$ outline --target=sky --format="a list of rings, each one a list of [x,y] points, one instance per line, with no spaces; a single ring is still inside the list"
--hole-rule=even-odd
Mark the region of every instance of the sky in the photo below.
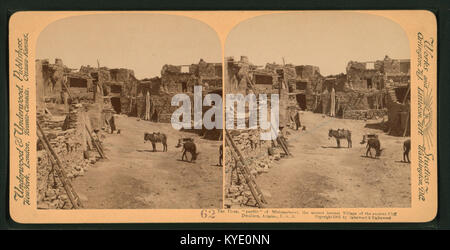
[[[102,66],[110,68],[126,68],[134,70],[135,76],[139,79],[160,76],[161,69],[164,64],[183,65],[198,63],[201,58],[208,62],[221,63],[222,54],[220,41],[215,31],[207,25],[199,21],[184,17],[160,14],[104,14],[88,15],[66,18],[50,24],[43,30],[38,38],[36,54],[37,59],[49,59],[52,64],[55,58],[60,58],[66,66],[77,70],[83,65],[97,66],[97,58]]]
[[[410,59],[409,41],[403,29],[396,23],[383,17],[367,14],[346,12],[342,13],[322,12],[304,13],[293,13],[271,14],[253,18],[240,23],[229,33],[225,46],[225,56],[232,56],[238,60],[241,55],[246,55],[253,64],[263,66],[269,62],[282,63],[283,56],[286,63],[291,63],[297,65],[312,65],[319,66],[321,74],[325,76],[334,74],[345,73],[347,64],[350,60],[357,61],[369,61],[382,60],[385,55],[397,59]]]

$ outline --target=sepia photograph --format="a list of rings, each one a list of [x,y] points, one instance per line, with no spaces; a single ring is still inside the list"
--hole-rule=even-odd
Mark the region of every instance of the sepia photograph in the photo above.
[[[17,11],[9,18],[9,63],[9,210],[12,221],[19,223],[199,223],[203,224],[226,223],[318,223],[425,222],[435,219],[438,209],[438,141],[437,119],[438,42],[436,17],[433,12],[422,10],[261,10],[198,11],[166,10],[143,11]],[[197,239],[194,235],[185,235],[184,243]]]
[[[227,121],[239,115],[238,105],[245,105],[245,129],[234,126],[226,128],[224,208],[398,208],[411,207],[410,111],[411,81],[410,43],[403,29],[390,19],[372,14],[348,12],[305,12],[301,13],[279,13],[258,16],[241,22],[230,31],[225,44],[224,79],[225,94],[245,95],[246,101],[256,98],[256,104],[226,103]],[[270,120],[270,129],[277,135],[265,140],[262,135],[264,131],[261,119],[252,126],[251,118],[268,113],[267,118],[274,115],[266,106],[279,106],[279,121]]]
[[[206,24],[188,17],[160,14],[117,13],[113,14],[89,14],[63,18],[48,25],[39,35],[36,46],[36,94],[37,140],[37,209],[181,209],[222,208],[222,130],[202,127],[195,129],[175,129],[171,123],[172,115],[179,107],[172,102],[174,95],[183,94],[194,105],[194,86],[201,86],[203,95],[213,93],[222,96],[222,48],[216,32]],[[199,112],[206,112],[206,106]]]

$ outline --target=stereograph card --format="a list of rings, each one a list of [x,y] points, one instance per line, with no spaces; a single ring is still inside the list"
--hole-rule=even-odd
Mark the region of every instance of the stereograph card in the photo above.
[[[437,207],[437,27],[435,14],[424,10],[398,10],[394,11],[18,11],[11,16],[9,24],[10,154],[10,216],[18,223],[137,223],[208,222],[425,222],[435,219]]]

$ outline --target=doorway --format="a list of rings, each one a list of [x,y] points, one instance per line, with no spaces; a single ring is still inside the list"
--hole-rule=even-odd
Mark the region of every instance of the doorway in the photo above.
[[[410,100],[410,94],[407,86],[401,86],[403,87],[398,87],[393,90],[395,90],[395,94],[399,102],[403,102],[405,100]]]
[[[367,88],[370,89],[372,88],[372,79],[368,78],[367,81]]]
[[[306,110],[307,107],[306,102],[306,95],[304,94],[297,94],[296,97],[297,104],[302,110]]]
[[[121,113],[121,106],[120,97],[111,97],[111,104],[114,110],[117,114]]]
[[[188,88],[187,87],[187,82],[183,82],[181,83],[182,87],[182,92],[184,92],[182,93],[187,92]]]

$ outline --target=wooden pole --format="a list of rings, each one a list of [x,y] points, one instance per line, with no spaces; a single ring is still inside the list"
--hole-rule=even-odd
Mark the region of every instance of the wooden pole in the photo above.
[[[292,155],[289,150],[287,146],[287,144],[284,137],[280,136],[282,137],[277,137],[277,140],[278,142],[281,146],[286,155],[292,156]]]
[[[410,115],[410,111],[409,113],[406,120],[405,128],[403,132],[403,137],[407,136],[406,135],[407,130],[409,126]],[[410,92],[410,85],[408,85],[408,87],[407,91],[405,95],[402,103],[405,104],[408,96]]]
[[[280,86],[280,89],[288,89],[288,85],[286,77],[286,72],[285,72],[286,70],[285,65],[285,61],[284,57],[282,57],[283,65],[283,81],[281,83],[282,86]]]
[[[73,100],[71,95],[70,92],[69,86],[67,84],[67,77],[68,76],[64,75],[64,78],[62,82],[63,82],[64,87],[65,87],[70,99]]]
[[[235,159],[240,161],[242,168],[244,171],[244,177],[256,201],[260,207],[264,207],[263,206],[262,202],[267,203],[262,193],[259,189],[258,187],[251,176],[251,174],[246,165],[244,158],[237,147],[234,143],[232,139],[227,130],[225,130],[226,136],[226,140],[228,143],[233,149],[231,150],[232,154]],[[259,193],[261,196],[261,201],[258,195]],[[254,188],[253,184],[255,184]]]
[[[38,121],[37,123],[38,132],[37,134],[39,138],[44,146],[44,147],[53,157],[49,157],[52,162],[56,162],[56,166],[58,166],[54,169],[57,170],[57,173],[66,192],[70,201],[75,209],[77,209],[81,207],[82,206],[78,196],[75,191],[71,185],[70,181],[68,179],[62,164],[58,156],[54,151],[39,123]]]
[[[292,155],[289,150],[285,142],[283,135],[281,137],[277,135],[277,139],[276,137],[277,142],[278,142],[285,153],[287,155],[292,156]],[[274,133],[278,133],[278,131],[274,128],[272,124],[270,122],[271,126],[271,130],[275,131],[274,132]]]
[[[244,165],[246,165],[244,157],[242,155],[229,134],[227,130],[225,130],[226,134],[226,139],[228,139],[228,143],[231,145],[234,150],[234,151],[237,155],[237,160],[241,162]],[[233,150],[230,151],[233,152]]]
[[[230,174],[230,186],[232,186],[233,182],[233,173],[234,173],[237,166],[236,167],[237,162],[235,162],[235,166],[232,167]]]
[[[255,181],[251,179],[251,173],[248,173],[245,169],[245,164],[244,166],[241,160],[240,162],[240,157],[236,151],[231,150],[231,153],[236,162],[236,164],[241,164],[242,168],[244,168],[245,175],[244,173],[243,175],[245,180],[249,188],[251,193],[255,200],[257,204],[260,208],[263,208],[264,206],[263,202],[265,202],[265,200],[263,201],[264,198],[261,192],[257,186],[258,185],[253,186],[254,182]],[[230,141],[232,140],[227,137],[227,141],[230,146]],[[236,174],[239,179],[239,170],[238,172],[236,168]],[[261,194],[261,198],[260,200],[259,194]]]
[[[92,134],[90,130],[89,130],[87,125],[85,123],[85,127],[93,143],[100,155],[103,159],[107,159],[107,158],[103,151],[101,147],[95,139]]]
[[[408,94],[409,96],[410,89],[410,85],[408,85],[408,88],[406,93],[403,99],[403,102],[402,102],[404,105],[407,99]]]
[[[237,180],[236,182],[239,186],[240,182],[240,178],[239,176],[238,167],[239,161],[235,158],[235,162],[234,166],[233,166],[231,171],[230,186],[233,184],[233,174],[234,172],[237,178],[235,179]],[[232,154],[233,158],[234,158],[234,157]]]
[[[146,99],[145,114],[145,120],[150,120],[150,95],[148,91],[147,90]]]
[[[238,166],[239,162],[235,160],[235,166],[234,166],[237,179],[237,184],[241,184],[241,179],[239,175],[240,173]]]
[[[409,112],[408,115],[406,119],[406,122],[405,127],[403,133],[403,137],[407,136],[406,135],[407,130],[409,126],[410,114]]]

